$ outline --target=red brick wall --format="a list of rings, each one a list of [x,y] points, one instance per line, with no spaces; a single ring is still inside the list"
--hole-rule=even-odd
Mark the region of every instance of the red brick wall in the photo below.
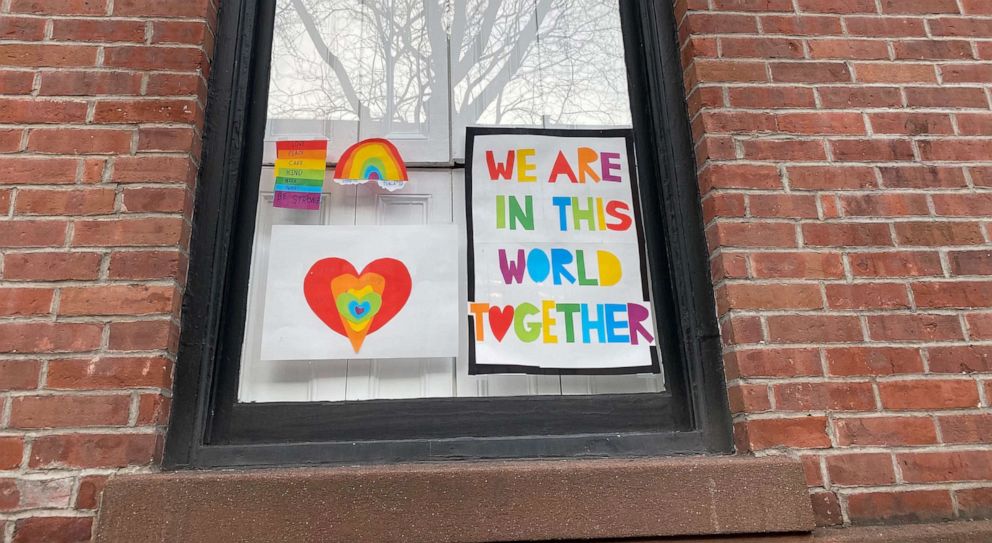
[[[859,523],[986,517],[992,515],[992,140],[989,85],[992,80],[992,3],[988,0],[680,0],[677,15],[719,315],[726,347],[725,360],[738,449],[763,454],[799,454],[805,463],[815,509],[822,524]]]
[[[209,0],[4,0],[0,5],[0,363],[0,541],[87,541],[100,489],[107,476],[124,467],[131,471],[151,468],[159,460],[169,400],[181,290],[185,268],[190,202],[199,153],[207,71],[216,8]]]

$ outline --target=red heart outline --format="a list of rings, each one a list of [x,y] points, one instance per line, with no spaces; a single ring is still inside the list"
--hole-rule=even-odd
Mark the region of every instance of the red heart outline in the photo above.
[[[407,268],[401,261],[391,258],[383,258],[372,261],[359,274],[351,263],[346,260],[332,257],[319,260],[312,265],[305,278],[303,288],[305,297],[310,308],[327,326],[340,335],[347,337],[342,319],[336,307],[331,288],[331,281],[340,275],[349,274],[359,276],[369,273],[377,273],[386,279],[382,294],[382,304],[379,311],[373,318],[368,330],[368,334],[375,332],[390,321],[404,306],[409,298],[412,288],[412,280]]]
[[[488,314],[491,330],[498,343],[502,341],[512,323],[514,315],[514,306],[508,305],[501,309],[495,305],[490,307]]]

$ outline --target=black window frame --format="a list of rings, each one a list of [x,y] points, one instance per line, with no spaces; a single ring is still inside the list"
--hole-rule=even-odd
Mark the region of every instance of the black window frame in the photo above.
[[[634,456],[731,452],[731,425],[693,154],[671,1],[620,0],[641,204],[667,390],[651,394],[420,399],[335,402],[240,404],[236,401],[238,372],[246,311],[246,297],[262,154],[275,0],[226,0],[222,4],[208,96],[203,161],[197,185],[188,272],[173,393],[173,409],[166,440],[164,466],[171,469],[246,466],[398,462],[463,459]]]

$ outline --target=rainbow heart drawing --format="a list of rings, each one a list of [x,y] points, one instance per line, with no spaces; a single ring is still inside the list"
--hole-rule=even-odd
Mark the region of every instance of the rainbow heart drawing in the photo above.
[[[380,329],[397,315],[409,298],[412,288],[412,280],[406,265],[397,259],[385,258],[372,261],[359,273],[351,263],[346,260],[332,257],[319,260],[311,266],[304,280],[304,295],[309,306],[319,319],[333,331],[348,338],[355,353],[359,352],[366,336]]]
[[[378,138],[371,138],[359,142],[349,147],[341,156],[335,168],[333,176],[335,182],[343,185],[360,184],[375,180],[382,188],[392,191],[404,187],[408,180],[408,176],[405,164],[396,147],[389,140]]]

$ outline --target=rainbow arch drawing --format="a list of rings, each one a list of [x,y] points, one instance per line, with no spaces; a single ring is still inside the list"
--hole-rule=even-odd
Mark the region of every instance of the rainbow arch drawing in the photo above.
[[[372,138],[357,142],[348,148],[341,156],[334,171],[333,177],[336,182],[343,185],[363,184],[369,181],[376,181],[382,188],[392,191],[402,188],[408,182],[408,176],[405,164],[397,149],[390,141],[380,138]]]

